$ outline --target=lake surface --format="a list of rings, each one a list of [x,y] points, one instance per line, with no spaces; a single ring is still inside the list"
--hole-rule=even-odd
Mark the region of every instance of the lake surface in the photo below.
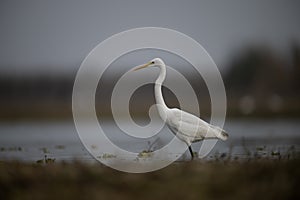
[[[0,160],[16,160],[32,162],[43,159],[45,155],[49,158],[54,158],[58,161],[69,161],[78,160],[86,162],[95,162],[95,160],[86,149],[80,140],[75,127],[73,121],[46,122],[34,121],[28,122],[5,122],[0,123]],[[240,120],[230,119],[225,122],[224,129],[228,132],[230,137],[226,142],[218,141],[211,152],[203,159],[213,159],[227,157],[230,155],[231,159],[243,159],[251,157],[270,157],[274,158],[290,156],[300,151],[300,120],[281,119],[263,120]],[[100,123],[103,126],[108,138],[117,146],[125,150],[139,153],[145,150],[154,151],[163,147],[173,139],[174,135],[165,127],[156,135],[150,138],[138,139],[124,134],[115,124],[110,121],[105,121]],[[101,141],[96,141],[91,137],[90,151],[96,150],[101,157]],[[188,151],[182,155],[175,151],[173,151],[168,154],[177,154],[178,160],[188,160],[190,155]],[[114,152],[103,152],[102,157],[105,153],[107,159],[114,158]],[[199,151],[202,141],[192,145],[194,151]]]

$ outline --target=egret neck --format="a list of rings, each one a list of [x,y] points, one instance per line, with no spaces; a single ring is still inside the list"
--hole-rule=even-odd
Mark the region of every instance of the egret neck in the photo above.
[[[155,89],[154,87],[155,98],[159,114],[161,118],[165,121],[167,116],[166,117],[166,112],[168,108],[165,103],[163,98],[162,91],[162,83],[164,82],[166,75],[166,67],[164,63],[158,65],[160,69],[160,73],[156,81],[155,82]]]

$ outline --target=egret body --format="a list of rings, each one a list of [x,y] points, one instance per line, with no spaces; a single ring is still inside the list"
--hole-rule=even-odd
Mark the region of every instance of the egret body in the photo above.
[[[228,134],[220,128],[212,125],[208,123],[196,116],[181,110],[177,108],[170,108],[166,105],[163,97],[161,88],[166,76],[166,66],[164,62],[159,58],[155,58],[149,62],[134,69],[134,71],[144,68],[149,67],[159,67],[160,71],[159,75],[155,82],[155,87],[154,89],[156,104],[159,114],[162,119],[167,125],[172,132],[182,141],[186,143],[193,159],[194,155],[191,146],[192,143],[200,141],[206,139],[220,139],[224,141],[228,138]]]

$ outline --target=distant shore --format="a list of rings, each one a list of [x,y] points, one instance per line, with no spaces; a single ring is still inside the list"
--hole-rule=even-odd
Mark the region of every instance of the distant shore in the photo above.
[[[0,102],[0,121],[7,121],[30,120],[61,120],[72,119],[72,105],[71,101],[69,102],[27,102],[23,104],[15,104],[11,102]],[[261,118],[265,119],[280,118],[300,118],[300,104],[295,100],[289,104],[286,108],[280,111],[276,112],[272,112],[265,110],[257,110],[252,113],[246,114],[241,113],[235,105],[228,105],[226,117],[229,118]],[[148,119],[148,107],[146,106],[137,105],[137,108],[130,109],[132,118],[142,118]],[[99,118],[108,119],[113,119],[110,108],[106,106],[102,107],[97,107],[96,105],[97,115]],[[202,105],[201,110],[201,118],[205,119],[209,119],[210,115],[210,105],[206,106]],[[193,112],[192,110],[189,112]]]

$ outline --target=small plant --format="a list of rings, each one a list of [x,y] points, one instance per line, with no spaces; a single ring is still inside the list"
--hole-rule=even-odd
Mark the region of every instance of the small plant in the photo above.
[[[44,164],[44,159],[39,159],[41,160],[37,160],[36,163],[39,164]]]
[[[297,159],[297,154],[296,149],[294,145],[293,145],[289,147],[287,151],[287,159],[289,159],[294,158],[292,159]]]
[[[246,144],[246,140],[245,137],[242,137],[242,145],[245,153],[248,159],[252,158],[251,157],[251,151],[247,148]]]
[[[198,158],[198,152],[194,151],[193,152],[194,158]]]
[[[50,164],[55,162],[55,158],[48,158],[47,155],[44,155],[44,159],[37,160],[36,163],[39,164]]]
[[[111,158],[115,158],[118,156],[111,154],[105,153],[101,156],[98,157],[100,158],[107,159]]]
[[[147,158],[152,156],[153,155],[153,151],[151,150],[144,150],[138,154],[138,157],[143,158]]]
[[[280,152],[278,151],[272,151],[271,154],[273,156],[280,156]]]
[[[255,148],[257,149],[255,150],[260,151],[264,151],[266,148],[266,146],[260,146]]]

